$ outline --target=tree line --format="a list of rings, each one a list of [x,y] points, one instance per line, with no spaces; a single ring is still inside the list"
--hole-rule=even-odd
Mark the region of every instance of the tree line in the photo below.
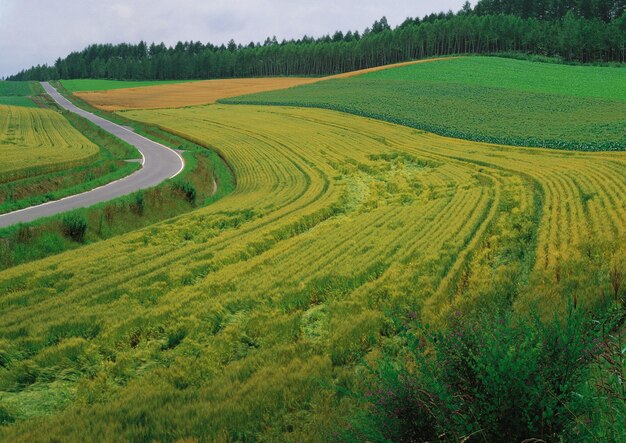
[[[56,61],[52,66],[38,65],[12,76],[9,80],[44,80],[86,78],[100,78],[126,80],[204,79],[217,78],[279,76],[315,76],[328,75],[414,59],[451,54],[483,54],[513,52],[543,55],[576,62],[626,62],[626,25],[625,0],[481,0],[473,9],[468,1],[460,11],[434,14],[421,18],[408,18],[393,30],[384,16],[361,34],[357,31],[337,32],[316,39],[305,35],[302,39],[279,42],[275,37],[266,39],[264,43],[237,44],[234,40],[220,46],[198,42],[181,42],[169,47],[164,44],[95,44]]]

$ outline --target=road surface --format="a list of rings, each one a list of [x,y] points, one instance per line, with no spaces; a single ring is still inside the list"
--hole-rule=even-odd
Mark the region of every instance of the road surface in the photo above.
[[[24,223],[79,208],[87,207],[104,202],[144,189],[154,187],[162,182],[179,174],[184,169],[184,161],[179,153],[161,144],[152,141],[125,128],[77,107],[59,93],[48,82],[41,82],[44,89],[60,106],[87,119],[113,135],[136,147],[142,156],[142,168],[127,177],[83,193],[5,214],[0,215],[0,228],[6,227],[19,223]]]

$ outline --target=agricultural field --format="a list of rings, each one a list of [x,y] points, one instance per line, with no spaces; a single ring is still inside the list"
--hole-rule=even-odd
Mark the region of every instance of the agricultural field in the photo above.
[[[43,91],[39,84],[34,82],[2,81],[0,81],[0,105],[22,106],[29,107],[38,107],[29,96],[34,96],[39,94]]]
[[[35,95],[41,92],[41,87],[35,82],[2,81],[0,81],[0,96],[26,96]]]
[[[183,83],[191,82],[188,80],[172,80],[150,81],[133,81],[113,80],[91,79],[76,79],[74,80],[61,80],[60,82],[66,90],[70,92],[99,91],[113,90],[129,88],[134,88]]]
[[[328,110],[281,107],[211,105],[190,108],[123,112],[123,116],[154,125],[216,151],[228,161],[237,180],[234,192],[212,205],[119,238],[0,272],[0,304],[5,315],[0,318],[0,401],[3,420],[15,422],[0,434],[9,441],[31,441],[41,435],[71,441],[111,438],[148,441],[207,440],[309,441],[313,435],[323,440],[357,408],[356,399],[344,393],[359,387],[367,372],[362,362],[372,362],[384,352],[400,352],[399,329],[392,317],[417,318],[441,328],[453,316],[508,299],[518,313],[535,304],[546,318],[565,311],[570,295],[591,306],[604,301],[599,288],[610,287],[613,270],[623,270],[626,253],[626,152],[585,153],[502,146],[444,137],[393,124]]]
[[[37,108],[38,106],[30,97],[22,96],[0,96],[0,105],[15,106],[19,106]]]
[[[285,77],[281,78],[264,78],[242,79],[211,80],[177,84],[94,92],[79,92],[74,95],[100,110],[113,111],[139,109],[173,108],[214,103],[219,99],[252,93],[287,88],[318,81],[320,79],[310,78]],[[68,82],[61,82],[65,85]]]
[[[447,136],[511,145],[545,147],[588,151],[599,150],[626,150],[626,144],[626,73],[623,69],[607,67],[582,67],[483,57],[461,57],[429,63],[422,63],[389,70],[383,70],[351,78],[330,80],[301,87],[221,100],[225,103],[268,104],[327,108],[384,120]]]
[[[388,69],[440,60],[440,59],[423,60],[407,62],[349,72],[326,77],[310,78],[285,77],[279,78],[251,78],[199,81],[183,83],[179,82],[132,82],[97,80],[65,80],[60,82],[68,91],[96,108],[107,111],[115,111],[137,109],[175,108],[215,103],[217,100],[246,94],[283,89],[325,80],[347,78]]]
[[[99,154],[99,147],[79,133],[60,113],[51,110],[12,106],[0,105],[0,153],[3,159],[0,165],[0,183],[29,177],[85,164],[94,160]]]

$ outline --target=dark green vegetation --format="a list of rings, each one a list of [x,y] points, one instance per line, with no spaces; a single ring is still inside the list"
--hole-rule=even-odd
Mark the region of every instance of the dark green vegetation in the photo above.
[[[226,103],[289,105],[327,108],[384,120],[447,136],[514,145],[583,150],[626,150],[626,71],[618,68],[559,65],[497,58],[473,57],[462,57],[454,59],[415,65],[372,73],[347,79],[330,80],[300,87],[222,100]]]
[[[569,61],[588,62],[605,61],[626,62],[626,18],[623,1],[587,0],[511,0],[479,2],[475,11],[468,5],[457,13],[432,14],[421,19],[408,18],[401,26],[392,30],[384,17],[363,32],[338,32],[316,39],[306,36],[298,40],[278,42],[274,37],[261,44],[238,45],[232,40],[226,45],[217,46],[198,42],[180,42],[174,47],[151,44],[92,45],[80,52],[75,52],[51,66],[36,66],[11,77],[16,80],[28,80],[92,78],[131,80],[196,79],[293,75],[327,75],[414,59],[447,54],[520,52],[559,57]]]
[[[565,17],[568,13],[588,19],[593,18],[608,22],[619,16],[624,12],[626,3],[624,0],[503,0],[479,0],[474,10],[478,15],[499,14],[511,14],[520,16],[524,18],[551,19],[556,19]]]
[[[0,81],[0,104],[5,105],[35,107],[38,105],[29,97],[41,94],[43,90],[39,84],[35,82],[7,81]]]
[[[139,168],[139,163],[126,161],[140,158],[138,151],[133,147],[102,130],[90,122],[72,113],[60,110],[53,101],[45,96],[40,95],[34,98],[43,106],[59,109],[67,120],[82,134],[98,146],[100,151],[96,159],[88,164],[83,164],[59,171],[45,172],[17,180],[0,183],[0,213],[5,213],[54,200],[95,188],[128,175]]]
[[[400,327],[403,345],[390,349],[371,371],[369,380],[364,389],[352,393],[363,405],[362,412],[354,416],[346,430],[336,435],[343,441],[401,442],[466,441],[502,441],[521,442],[533,437],[545,442],[576,442],[597,441],[618,443],[626,440],[626,395],[623,384],[626,370],[622,331],[626,314],[626,297],[617,298],[608,290],[605,304],[590,311],[571,304],[567,317],[541,321],[537,315],[515,315],[501,306],[489,312],[483,307],[479,313],[457,313],[449,320],[450,328],[443,332],[435,332],[408,317]]]
[[[108,80],[86,79],[79,79],[77,80],[64,80],[60,82],[66,90],[72,93],[86,91],[97,91],[130,88],[149,86],[154,86],[164,84],[170,84],[179,83],[182,81],[126,81]]]

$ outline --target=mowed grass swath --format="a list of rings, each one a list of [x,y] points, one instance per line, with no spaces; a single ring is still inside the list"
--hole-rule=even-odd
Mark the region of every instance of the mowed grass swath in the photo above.
[[[581,67],[482,57],[460,57],[429,63],[422,63],[389,70],[383,70],[351,78],[326,81],[291,89],[223,100],[226,103],[268,104],[327,108],[393,122],[448,136],[504,144],[590,151],[597,150],[626,150],[626,98],[623,86],[626,82],[626,74],[623,69],[604,67]]]
[[[64,169],[88,163],[96,158],[99,153],[99,148],[80,133],[59,113],[51,110],[12,106],[0,105],[0,153],[3,159],[0,165],[0,182],[4,182]]]
[[[120,89],[90,92],[77,92],[76,96],[97,108],[108,111],[139,109],[173,108],[214,103],[218,99],[259,92],[288,88],[317,81],[319,79],[311,78],[283,77],[281,78],[261,78],[212,80],[145,87]],[[65,84],[69,82],[61,82]]]
[[[577,153],[497,146],[437,136],[401,126],[325,110],[269,107],[217,105],[184,109],[128,112],[124,116],[154,124],[220,152],[229,162],[238,180],[235,192],[211,206],[108,242],[1,272],[0,331],[3,365],[0,374],[0,401],[17,423],[3,430],[6,440],[29,441],[42,433],[71,441],[115,435],[122,439],[173,440],[187,438],[228,441],[252,438],[264,441],[300,441],[324,434],[357,406],[333,386],[352,388],[364,377],[361,361],[376,358],[380,349],[394,349],[397,332],[387,313],[412,312],[432,324],[444,324],[451,311],[475,308],[496,297],[513,297],[518,311],[536,303],[547,317],[563,309],[571,292],[592,305],[600,296],[597,288],[607,286],[611,267],[622,267],[626,249],[626,185],[624,153]]]

